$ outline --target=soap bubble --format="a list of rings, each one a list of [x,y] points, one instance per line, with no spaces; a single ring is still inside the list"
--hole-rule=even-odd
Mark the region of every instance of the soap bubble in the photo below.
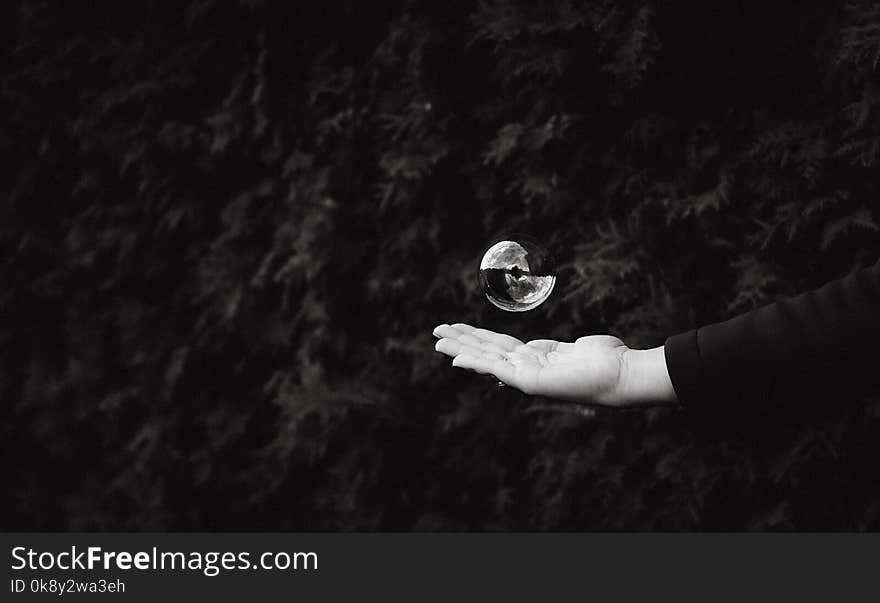
[[[514,235],[492,244],[484,254],[479,267],[478,281],[488,300],[497,307],[503,310],[513,312],[523,312],[537,307],[548,298],[554,287],[556,279],[554,261],[548,250],[532,238],[521,235]]]

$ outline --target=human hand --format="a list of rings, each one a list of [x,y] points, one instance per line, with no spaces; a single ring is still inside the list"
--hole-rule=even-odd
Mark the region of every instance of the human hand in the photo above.
[[[528,394],[546,396],[567,401],[616,407],[675,403],[676,397],[667,370],[662,347],[646,350],[632,350],[616,337],[604,335],[582,337],[571,343],[545,339],[524,342],[508,335],[460,323],[452,325],[440,325],[433,332],[438,339],[435,349],[453,358],[453,366],[495,376],[501,381]]]

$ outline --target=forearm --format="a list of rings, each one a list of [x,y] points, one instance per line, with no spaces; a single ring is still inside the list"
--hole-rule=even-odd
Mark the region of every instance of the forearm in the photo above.
[[[872,353],[871,347],[880,335],[880,264],[800,296],[772,304],[723,322],[704,327],[669,338],[664,348],[670,377],[680,401],[685,405],[706,404],[713,400],[734,397],[742,401],[760,401],[809,389],[814,384],[818,386],[828,385],[829,378],[850,382],[861,376],[859,370]]]

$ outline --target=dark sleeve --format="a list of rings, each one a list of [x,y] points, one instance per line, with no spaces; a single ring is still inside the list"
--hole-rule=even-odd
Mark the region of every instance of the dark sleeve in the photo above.
[[[880,261],[871,268],[865,269],[811,292],[763,307],[723,322],[703,327],[670,337],[664,345],[667,365],[679,402],[686,406],[697,407],[732,398],[747,402],[783,397],[787,394],[835,381],[848,383],[877,380],[880,375],[880,357],[877,352],[880,338]]]

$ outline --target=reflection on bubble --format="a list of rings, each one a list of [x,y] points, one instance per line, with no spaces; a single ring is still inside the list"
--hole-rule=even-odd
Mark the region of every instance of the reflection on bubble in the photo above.
[[[515,236],[497,242],[490,246],[481,260],[478,277],[481,288],[490,302],[502,310],[513,312],[521,312],[533,309],[545,301],[553,290],[556,279],[553,259],[545,248],[529,237]]]

